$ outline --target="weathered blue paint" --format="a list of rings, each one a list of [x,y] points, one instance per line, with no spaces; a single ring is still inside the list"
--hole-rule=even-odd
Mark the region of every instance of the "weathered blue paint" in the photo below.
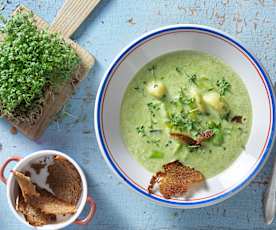
[[[276,223],[268,227],[263,224],[262,201],[262,196],[270,174],[273,156],[270,157],[269,161],[258,177],[243,191],[223,203],[211,207],[194,210],[177,210],[157,206],[145,200],[131,191],[117,179],[108,168],[101,157],[96,143],[93,125],[93,110],[95,97],[98,86],[104,72],[115,56],[122,48],[135,38],[150,30],[161,26],[178,23],[196,23],[208,25],[225,31],[241,40],[243,44],[255,54],[266,68],[274,82],[276,78],[275,54],[276,48],[275,34],[276,30],[276,0],[192,0],[188,1],[178,0],[102,0],[102,2],[76,33],[73,38],[97,57],[97,62],[94,69],[83,83],[64,110],[68,115],[61,120],[52,123],[43,137],[35,143],[27,139],[20,134],[14,135],[10,134],[8,123],[0,121],[0,142],[2,146],[0,153],[0,162],[14,154],[24,155],[40,149],[56,149],[67,153],[79,163],[86,172],[89,186],[89,193],[93,195],[97,203],[98,209],[93,223],[88,226],[72,226],[67,229],[95,229],[99,230],[112,229],[128,230],[139,229],[191,229],[276,229]],[[8,5],[5,0],[0,0],[0,11],[5,6],[1,13],[8,16],[18,3],[23,3],[48,21],[52,21],[58,9],[62,4],[63,0],[11,0]],[[7,205],[5,187],[0,184],[0,229],[26,229],[13,216]]]

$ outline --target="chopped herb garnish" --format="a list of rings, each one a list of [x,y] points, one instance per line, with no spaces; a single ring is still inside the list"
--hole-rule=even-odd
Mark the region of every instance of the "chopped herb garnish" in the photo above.
[[[176,72],[178,72],[180,75],[182,73],[179,67],[177,67],[175,68]]]
[[[225,92],[229,92],[231,87],[231,84],[227,81],[224,79],[220,80],[217,80],[216,85],[221,96],[223,96],[227,93]]]
[[[185,98],[187,99],[183,100],[183,104],[185,104],[189,106],[190,107],[194,107],[195,105],[195,99],[193,98]]]
[[[212,140],[214,144],[218,146],[222,144],[224,142],[224,138],[222,130],[218,129],[217,129],[213,132],[215,132],[215,134]]]
[[[149,132],[153,134],[159,134],[163,131],[160,129],[150,129]]]
[[[197,76],[196,74],[189,74],[183,70],[184,73],[189,81],[190,82],[194,84],[196,84]]]
[[[196,84],[197,76],[196,74],[191,74],[193,75],[187,75],[189,81],[195,84]]]
[[[185,93],[184,91],[186,91],[182,88],[181,87],[179,94],[178,101],[179,101],[181,105],[185,105],[188,106],[190,110],[192,110],[196,108],[196,106],[195,99],[191,97],[188,97]]]
[[[149,130],[154,130],[155,128],[154,127],[157,123],[155,120],[151,119],[150,124],[148,127]]]
[[[208,128],[213,130],[216,129],[220,129],[221,127],[221,123],[219,122],[212,121],[208,121],[207,126]]]
[[[164,154],[163,152],[157,151],[153,151],[150,156],[150,158],[155,159],[159,159],[163,158]]]
[[[148,104],[147,102],[147,106],[150,113],[152,117],[155,117],[156,116],[156,112],[160,110],[160,103],[149,102]]]
[[[179,93],[179,97],[178,98],[181,103],[183,103],[186,99],[187,101],[187,99],[184,88],[182,87],[181,86]]]
[[[155,76],[155,71],[157,68],[157,66],[156,65],[152,65],[152,66],[148,68],[148,71],[152,73],[153,76]]]
[[[160,139],[150,139],[146,141],[148,144],[153,144],[157,146],[161,145],[160,144]]]
[[[224,139],[224,132],[222,130],[222,126],[220,122],[209,121],[207,125],[208,128],[214,132],[214,137],[212,138],[212,142],[216,145],[221,145],[223,143]]]
[[[187,112],[189,113],[193,113],[200,110],[198,109],[200,108],[197,108],[193,109]]]
[[[229,110],[227,111],[221,115],[221,118],[227,121],[231,120],[230,119],[231,111]]]
[[[169,124],[173,130],[174,129],[183,132],[187,132],[191,133],[193,131],[198,131],[198,125],[197,121],[190,119],[186,113],[183,112],[178,114],[176,113],[172,113],[174,114],[169,115]]]
[[[137,127],[136,126],[136,130],[139,135],[143,137],[147,136],[146,135],[145,127],[142,125]]]
[[[165,147],[167,147],[173,143],[170,139],[165,145]]]
[[[181,71],[179,67],[176,67],[175,69],[177,73],[182,74],[182,72],[183,72],[189,81],[190,82],[194,84],[196,84],[197,76],[196,74],[189,74],[182,69]]]

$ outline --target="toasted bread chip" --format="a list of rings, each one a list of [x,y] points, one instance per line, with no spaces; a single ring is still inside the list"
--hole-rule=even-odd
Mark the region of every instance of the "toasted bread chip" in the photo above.
[[[52,164],[48,166],[48,170],[49,174],[46,182],[52,190],[57,198],[71,204],[76,205],[78,202],[82,192],[82,183],[81,178],[78,172],[74,166],[68,160],[63,157],[59,156],[55,156],[53,160],[54,160],[54,164]]]
[[[183,133],[179,133],[171,132],[170,135],[173,139],[180,141],[182,143],[189,145],[197,145],[197,141],[193,139],[193,138],[188,135]]]
[[[180,161],[176,161],[163,165],[164,172],[157,172],[152,178],[148,187],[148,192],[152,194],[153,192],[154,185],[159,182],[159,188],[160,192],[165,198],[169,199],[173,196],[181,196],[188,191],[189,187],[193,185],[204,181],[204,176],[198,171],[188,166],[183,165]]]
[[[40,226],[52,223],[52,222],[56,221],[56,216],[42,213],[39,209],[32,206],[28,203],[25,202],[23,197],[21,194],[17,197],[16,202],[16,210],[22,213],[28,223],[34,226]]]
[[[231,122],[238,123],[242,123],[243,121],[243,117],[241,116],[234,116],[231,120]]]
[[[26,202],[27,196],[39,197],[39,193],[36,190],[36,186],[32,183],[30,177],[25,176],[24,174],[18,171],[13,171],[13,173],[17,181],[22,192],[23,197]]]
[[[199,134],[196,141],[197,141],[197,145],[199,145],[203,142],[208,140],[214,136],[214,132],[211,130],[207,130]]]
[[[27,202],[34,207],[40,209],[43,213],[48,214],[61,215],[70,214],[74,214],[77,210],[76,206],[63,201],[62,201],[54,196],[49,192],[43,189],[38,189],[40,196],[38,197],[28,197]]]
[[[32,183],[30,177],[28,177],[21,173],[17,171],[13,172],[16,177],[17,181],[22,192],[23,197],[26,203],[30,205],[35,208],[40,209],[43,213],[48,214],[52,214],[56,215],[61,214],[61,215],[66,214],[72,214],[76,212],[77,211],[76,206],[67,202],[65,202],[57,198],[49,192],[40,188]]]

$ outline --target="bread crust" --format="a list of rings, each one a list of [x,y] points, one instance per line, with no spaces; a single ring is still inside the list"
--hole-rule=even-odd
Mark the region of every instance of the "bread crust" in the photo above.
[[[191,186],[195,184],[200,183],[204,181],[204,177],[202,173],[188,166],[183,165],[180,161],[175,161],[167,164],[163,165],[163,170],[156,173],[151,179],[150,183],[148,187],[148,192],[152,194],[154,193],[153,189],[154,189],[155,184],[159,184],[159,188],[160,192],[166,199],[170,199],[173,196],[181,196],[186,193]]]

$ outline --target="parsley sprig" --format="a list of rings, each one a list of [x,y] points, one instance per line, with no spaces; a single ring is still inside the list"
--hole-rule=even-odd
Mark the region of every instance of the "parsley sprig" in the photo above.
[[[187,132],[192,134],[193,135],[197,135],[200,130],[200,125],[197,121],[190,118],[189,119],[189,115],[183,112],[179,113],[173,113],[169,115],[169,121],[168,123],[171,129],[176,130],[182,132]]]
[[[183,69],[178,68],[180,67],[176,67],[175,69],[177,73],[181,74],[184,73],[184,74],[190,83],[192,83],[196,85],[197,85],[197,75],[195,74],[189,74]]]
[[[229,92],[231,87],[231,84],[223,78],[224,79],[218,80],[217,79],[216,85],[221,96],[223,96],[227,93],[225,92]]]

